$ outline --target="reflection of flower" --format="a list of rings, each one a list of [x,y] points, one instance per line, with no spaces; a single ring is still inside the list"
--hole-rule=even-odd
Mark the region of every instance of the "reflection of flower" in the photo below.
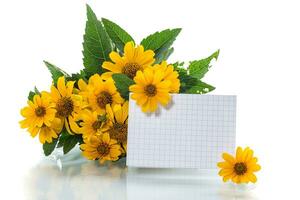
[[[225,182],[231,179],[234,183],[248,183],[250,182],[255,183],[257,180],[256,175],[255,177],[254,172],[258,171],[262,168],[257,163],[257,158],[253,156],[253,150],[248,147],[243,150],[241,147],[238,147],[236,151],[236,156],[235,158],[231,155],[227,153],[223,153],[222,157],[225,161],[224,162],[220,162],[217,164],[221,169],[219,173],[220,176],[223,176],[223,181]]]
[[[96,199],[109,199],[102,197],[112,196],[116,196],[116,194],[120,194],[117,199],[125,199],[127,195],[124,195],[126,188],[125,189],[126,180],[123,174],[126,169],[126,167],[123,159],[114,163],[105,163],[103,166],[94,161],[88,161],[84,159],[80,159],[76,158],[66,161],[62,161],[62,169],[59,168],[53,161],[45,160],[32,169],[25,178],[26,197],[33,200],[38,199],[87,199],[91,200]]]
[[[26,191],[26,199],[30,199],[34,200],[39,199],[59,199],[58,194],[61,194],[63,189],[63,181],[62,181],[64,178],[56,165],[47,161],[41,163],[37,166],[31,169],[27,175],[25,177],[25,184],[24,184]]]

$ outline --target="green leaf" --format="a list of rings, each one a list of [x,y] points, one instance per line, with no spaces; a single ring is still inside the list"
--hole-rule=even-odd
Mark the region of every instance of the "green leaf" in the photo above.
[[[126,75],[124,74],[113,74],[112,77],[115,82],[117,89],[123,98],[127,100],[129,99],[129,86],[133,85],[134,83],[135,82]]]
[[[85,68],[86,69],[84,69],[88,76],[89,76],[96,73],[103,73],[104,70],[101,68],[103,62],[109,60],[109,54],[112,50],[112,48],[111,41],[102,24],[97,18],[95,14],[90,7],[90,6],[87,5],[87,19],[84,38],[83,47],[83,61]]]
[[[195,85],[188,89],[185,93],[192,94],[204,94],[212,91],[216,88],[215,87],[203,82],[199,80],[198,80],[196,85]]]
[[[173,65],[175,70],[179,73],[180,85],[180,93],[197,94],[204,94],[212,91],[216,88],[215,87],[203,82],[204,81],[199,80],[199,78],[190,75],[188,70],[183,67],[184,66],[184,62],[178,62],[171,64]],[[217,59],[216,53],[211,56],[216,56]]]
[[[35,94],[34,92],[30,91],[28,95],[28,100],[32,101]]]
[[[158,53],[158,57],[157,55],[156,57],[155,63],[161,63],[163,61],[167,60],[172,53],[174,52],[174,48],[173,47],[165,51],[162,51],[162,53]]]
[[[82,136],[80,135],[74,134],[76,135],[70,135],[67,131],[66,129],[63,129],[61,133],[58,141],[57,148],[59,148],[63,147],[63,151],[65,155],[66,154],[72,149],[76,146],[77,143],[81,144],[83,141]]]
[[[45,64],[50,72],[51,73],[54,84],[56,85],[57,82],[59,77],[63,76],[68,77],[69,75],[64,71],[58,67],[46,61],[44,61]]]
[[[53,139],[51,143],[45,142],[43,145],[43,149],[45,156],[49,156],[54,150],[56,146],[58,139],[59,138],[54,138],[56,139]]]
[[[134,42],[134,39],[123,29],[120,26],[109,20],[104,18],[102,18],[102,22],[105,28],[107,33],[111,39],[112,41],[120,52],[123,53],[123,50],[126,43],[132,41]]]
[[[76,144],[81,142],[82,140],[82,139],[81,135],[71,135],[67,136],[64,140],[63,145],[63,150],[64,154],[66,154],[76,146]]]
[[[66,138],[71,136],[67,131],[66,129],[63,129],[61,133],[58,141],[57,148],[59,148],[63,147],[64,143],[64,142]]]
[[[141,45],[143,45],[145,50],[151,49],[152,50],[155,52],[155,56],[156,62],[154,63],[160,63],[166,56],[163,55],[168,55],[167,57],[174,51],[169,49],[173,43],[180,32],[182,30],[179,28],[176,29],[167,29],[160,32],[154,32],[156,33],[150,35],[142,40]],[[165,53],[168,52],[170,53]]]
[[[34,96],[34,95],[39,94],[40,94],[40,93],[36,87],[34,87],[34,91],[30,91],[28,95],[28,100],[32,101]]]
[[[175,69],[177,68],[181,69],[180,68],[184,66],[185,63],[184,62],[180,62],[178,61],[172,64]]]
[[[74,85],[77,89],[78,87],[78,82],[81,78],[82,79],[86,82],[88,82],[88,79],[86,74],[84,70],[80,70],[80,71],[79,73],[71,74],[71,76],[66,78],[67,81],[75,81],[75,85]]]
[[[175,66],[174,67],[174,71],[175,70],[177,71],[179,75],[180,85],[180,92],[178,93],[185,93],[186,91],[197,83],[198,79],[195,78],[188,75],[188,71],[184,68],[183,69],[184,62],[177,62],[171,65]]]
[[[185,69],[180,70],[182,71],[178,71],[179,75],[180,83],[180,93],[184,93],[192,87],[196,85],[198,81],[199,80],[186,74],[186,71],[184,71]]]
[[[34,91],[36,94],[40,94],[40,93],[36,86],[34,87]]]
[[[215,87],[201,81],[199,79],[192,76],[188,75],[188,71],[182,67],[180,67],[184,65],[184,62],[177,62],[173,64],[175,70],[179,73],[180,85],[180,93],[197,94],[204,94],[212,91],[216,88]]]
[[[82,70],[78,73],[75,73],[71,74],[71,76],[66,79],[69,81],[79,81],[77,80],[82,79],[86,81],[88,80],[87,77],[86,73]]]
[[[217,61],[219,54],[219,50],[218,50],[215,52],[210,56],[204,59],[194,61],[190,62],[190,64],[188,68],[189,74],[194,77],[200,79],[202,79],[204,76],[208,71],[211,66],[210,64],[213,59],[216,59]]]

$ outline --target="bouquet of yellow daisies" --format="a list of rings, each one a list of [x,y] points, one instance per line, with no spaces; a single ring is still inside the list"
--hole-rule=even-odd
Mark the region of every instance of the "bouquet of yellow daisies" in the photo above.
[[[64,155],[79,144],[83,156],[91,160],[97,160],[101,163],[108,161],[115,161],[126,156],[128,120],[128,103],[129,97],[138,104],[143,112],[154,112],[160,107],[166,106],[170,101],[172,93],[204,94],[214,90],[214,87],[201,80],[211,67],[211,61],[218,58],[219,50],[206,58],[189,62],[186,66],[184,62],[168,63],[167,59],[175,49],[171,46],[182,29],[167,29],[160,32],[156,32],[146,37],[138,45],[126,31],[112,21],[103,18],[99,20],[89,6],[87,6],[87,19],[83,44],[83,61],[84,69],[77,73],[70,75],[51,63],[43,61],[52,75],[53,83],[48,91],[40,91],[36,88],[28,94],[27,106],[21,109],[21,114],[24,118],[20,123],[21,127],[27,129],[32,137],[38,136],[46,156],[50,155],[56,148],[63,148]]]

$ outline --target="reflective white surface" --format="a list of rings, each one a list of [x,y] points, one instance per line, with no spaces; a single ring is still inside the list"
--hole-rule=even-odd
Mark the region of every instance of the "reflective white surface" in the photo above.
[[[216,171],[193,170],[177,169],[148,169],[126,168],[125,159],[114,163],[110,163],[100,166],[97,162],[84,160],[77,151],[72,154],[57,162],[53,159],[45,159],[40,162],[28,172],[24,179],[24,185],[25,197],[28,199],[87,199],[91,200],[95,199],[142,200],[171,199],[175,200],[188,199],[216,200],[245,199],[256,199],[254,194],[255,188],[253,185],[246,185],[236,186],[232,184],[224,184],[216,174]]]

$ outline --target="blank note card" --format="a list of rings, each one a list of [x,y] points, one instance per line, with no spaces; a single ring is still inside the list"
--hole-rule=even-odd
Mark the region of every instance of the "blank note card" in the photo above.
[[[235,149],[236,110],[236,96],[214,95],[182,94],[173,94],[172,101],[167,108],[161,108],[158,113],[147,114],[143,113],[135,101],[130,100],[129,109],[129,113],[127,165],[133,167],[166,168],[188,168],[211,169],[216,168],[216,163],[220,160],[222,152],[226,152],[233,153]]]

